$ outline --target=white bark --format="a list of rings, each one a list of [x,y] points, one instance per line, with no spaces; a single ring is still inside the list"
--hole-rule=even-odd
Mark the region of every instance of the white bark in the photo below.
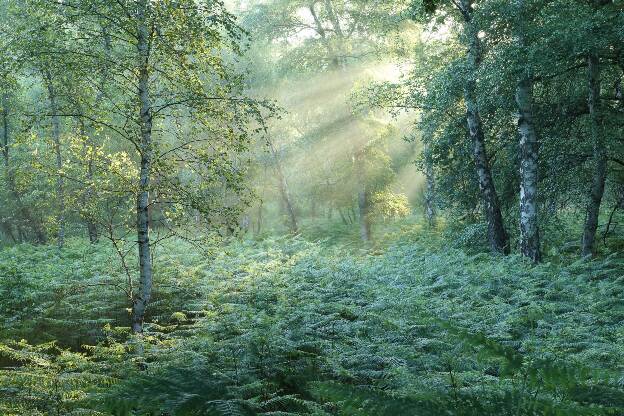
[[[530,77],[525,74],[519,82],[517,87],[516,96],[519,117],[518,122],[518,127],[520,138],[520,211],[521,253],[535,263],[541,261],[540,240],[539,236],[537,195],[538,189],[538,137],[534,127],[532,109],[532,83]]]
[[[518,121],[520,161],[520,246],[522,255],[537,263],[541,261],[541,257],[538,216],[538,153],[539,141],[533,120],[533,81],[529,69],[529,63],[525,61],[518,82],[515,97],[518,113]],[[526,36],[524,26],[524,0],[518,0],[518,20],[516,24],[516,37],[518,46],[524,56],[526,45]]]
[[[143,323],[147,307],[151,298],[152,286],[152,271],[150,238],[149,193],[153,153],[152,144],[152,123],[151,100],[149,86],[149,39],[150,33],[146,22],[149,0],[142,0],[139,5],[139,11],[137,17],[138,28],[137,35],[137,47],[139,62],[138,98],[140,102],[140,172],[136,208],[140,275],[139,286],[133,300],[132,319],[132,329],[134,333],[143,333]]]

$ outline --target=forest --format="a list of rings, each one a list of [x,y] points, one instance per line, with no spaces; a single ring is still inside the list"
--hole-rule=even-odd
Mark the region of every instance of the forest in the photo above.
[[[0,416],[489,416],[624,416],[624,0],[0,0]]]

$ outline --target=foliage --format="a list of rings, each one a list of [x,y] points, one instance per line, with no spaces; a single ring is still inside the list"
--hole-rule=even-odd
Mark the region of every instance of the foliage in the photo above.
[[[402,194],[397,194],[385,191],[387,192],[379,192],[374,195],[372,201],[374,208],[374,212],[385,220],[392,219],[398,219],[406,217],[410,214],[410,208],[409,201],[406,195]]]
[[[367,416],[400,415],[624,415],[624,306],[623,170],[624,61],[622,0],[213,0],[5,0],[0,3],[0,295],[0,414],[12,416],[106,415],[111,416],[262,415]],[[502,256],[517,247],[523,254]]]
[[[46,321],[49,333],[61,340],[68,334],[87,331],[86,327],[70,326],[74,319],[86,325],[94,316],[92,344],[74,359],[81,365],[67,370],[84,382],[60,396],[63,408],[117,414],[266,414],[357,415],[408,414],[417,410],[424,414],[486,415],[515,414],[530,415],[621,414],[624,395],[619,380],[624,352],[618,342],[621,330],[622,262],[616,257],[589,263],[559,259],[536,267],[527,265],[519,257],[499,258],[480,253],[470,254],[444,243],[448,237],[408,223],[397,227],[393,238],[371,254],[344,250],[341,246],[307,242],[300,238],[232,241],[207,257],[180,242],[169,245],[155,265],[155,274],[160,281],[143,339],[135,339],[124,330],[123,305],[105,305],[100,287],[86,286],[68,302],[42,308],[30,319],[6,320],[2,334],[42,342],[33,326]],[[22,271],[19,284],[25,291],[16,291],[12,277],[2,280],[2,310],[15,311],[34,297],[51,298],[51,291],[69,291],[87,281],[88,274],[71,272],[77,268],[113,273],[104,259],[113,254],[104,246],[86,249],[77,242],[60,257],[51,249],[23,247],[2,251],[4,265],[11,257],[28,266],[27,258],[37,258],[37,265],[48,264],[54,272],[40,285],[38,274]],[[48,351],[43,359],[59,368],[74,365],[70,353],[44,345],[37,348],[3,341],[3,387],[16,389],[27,374],[51,374],[48,365],[16,365],[20,356],[37,357],[32,351]],[[44,384],[32,395],[24,397],[24,408],[52,415],[40,400],[54,393]],[[51,319],[56,313],[65,313],[66,321]],[[96,314],[92,308],[102,302]]]

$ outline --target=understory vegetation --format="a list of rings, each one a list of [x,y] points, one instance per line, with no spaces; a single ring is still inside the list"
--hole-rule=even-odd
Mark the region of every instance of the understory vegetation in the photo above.
[[[182,241],[168,241],[153,268],[158,279],[143,337],[130,334],[130,315],[120,291],[126,278],[108,245],[86,245],[81,239],[70,239],[62,253],[56,247],[14,246],[0,252],[1,332],[0,412],[4,415],[306,415],[574,415],[622,414],[624,407],[622,324],[624,318],[622,260],[615,252],[595,261],[573,261],[573,256],[555,252],[543,263],[534,267],[519,256],[502,257],[467,249],[468,236],[448,229],[431,230],[412,219],[386,227],[384,242],[367,251],[355,245],[300,237],[267,236],[261,239],[233,239],[223,247],[199,250]]]
[[[0,0],[0,416],[624,416],[624,0]]]

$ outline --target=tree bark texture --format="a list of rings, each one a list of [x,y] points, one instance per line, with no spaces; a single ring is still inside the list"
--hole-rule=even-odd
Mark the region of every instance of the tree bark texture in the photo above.
[[[508,235],[505,229],[499,201],[488,160],[484,133],[476,96],[476,73],[481,61],[481,45],[478,33],[472,21],[472,0],[461,0],[462,12],[465,18],[464,29],[468,49],[467,54],[467,78],[464,88],[464,97],[466,108],[466,116],[469,133],[473,147],[473,154],[480,191],[485,207],[485,212],[488,223],[488,239],[492,251],[505,254],[509,253]]]
[[[149,0],[142,0],[139,5],[139,9],[137,17],[138,29],[137,33],[138,71],[138,97],[140,104],[139,120],[140,124],[140,170],[136,206],[136,221],[139,256],[139,269],[140,273],[139,286],[133,300],[132,315],[132,329],[134,333],[142,333],[146,310],[151,298],[153,277],[152,272],[150,237],[149,196],[153,155],[152,140],[152,117],[151,100],[149,86],[149,58],[150,54],[149,45],[149,31],[146,20],[149,4]]]
[[[541,254],[539,230],[538,197],[539,140],[533,119],[533,81],[528,62],[524,62],[524,67],[521,72],[516,89],[515,98],[518,114],[518,122],[520,162],[520,249],[523,256],[535,263],[541,262]],[[516,37],[519,48],[523,53],[526,49],[526,36],[523,19],[515,23],[517,24]],[[518,0],[518,16],[524,16],[524,0]]]

